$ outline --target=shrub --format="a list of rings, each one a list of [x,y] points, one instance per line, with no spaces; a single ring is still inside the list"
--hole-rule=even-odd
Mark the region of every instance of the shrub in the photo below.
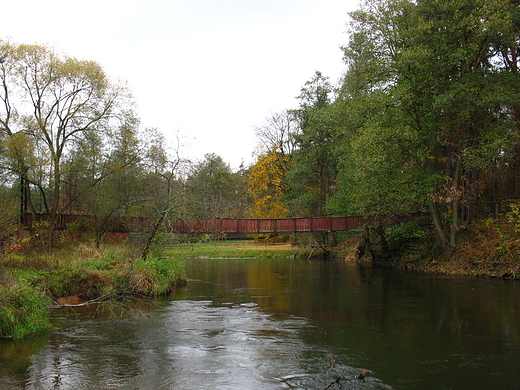
[[[417,241],[425,241],[430,233],[429,222],[423,218],[417,218],[410,221],[400,223],[386,229],[386,238],[392,252],[401,250],[405,244]]]

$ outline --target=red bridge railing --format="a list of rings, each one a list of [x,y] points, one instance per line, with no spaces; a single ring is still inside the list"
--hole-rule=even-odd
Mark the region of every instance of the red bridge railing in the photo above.
[[[250,234],[273,233],[319,232],[340,231],[355,229],[364,225],[368,221],[362,217],[312,217],[310,218],[290,218],[268,219],[205,219],[190,221],[179,221],[172,226],[172,230],[177,232],[188,233],[202,232],[207,233],[215,232],[230,233],[243,233]]]
[[[319,217],[297,218],[257,219],[234,219],[220,218],[216,219],[178,220],[168,225],[168,231],[182,233],[217,233],[240,234],[287,233],[322,232],[344,231],[362,228],[367,225],[379,224],[380,222],[385,226],[390,226],[422,215],[421,213],[396,216],[385,216],[381,218],[352,216],[348,217]],[[147,231],[154,224],[154,219],[141,217],[122,217],[112,222],[110,230],[114,232],[132,232]],[[56,229],[64,229],[68,226],[79,221],[85,221],[87,226],[95,221],[92,216],[63,214],[58,217]],[[37,222],[48,221],[48,214],[37,214],[25,213],[24,218],[24,224],[30,228]]]

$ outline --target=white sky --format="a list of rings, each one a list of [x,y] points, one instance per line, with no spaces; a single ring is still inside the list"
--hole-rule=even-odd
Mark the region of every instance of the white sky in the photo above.
[[[257,144],[253,129],[273,113],[296,107],[300,88],[319,70],[335,84],[344,69],[340,47],[346,44],[347,13],[358,7],[358,0],[93,0],[83,2],[67,0],[17,0],[2,3],[2,20],[0,24],[0,38],[14,42],[46,44],[77,58],[98,61],[109,75],[126,81],[135,98],[143,127],[155,127],[164,133],[172,146],[179,133],[182,140],[180,154],[193,160],[201,160],[205,153],[215,152],[236,169],[243,160],[246,165],[253,162],[252,154]]]

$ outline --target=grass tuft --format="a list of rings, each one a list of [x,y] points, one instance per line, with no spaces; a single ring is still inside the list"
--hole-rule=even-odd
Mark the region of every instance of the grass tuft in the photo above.
[[[13,338],[17,339],[22,338],[30,334],[41,333],[51,328],[47,307],[50,302],[50,299],[33,286],[28,285],[25,281],[16,281],[10,280],[8,285],[0,285],[0,337],[5,338]]]

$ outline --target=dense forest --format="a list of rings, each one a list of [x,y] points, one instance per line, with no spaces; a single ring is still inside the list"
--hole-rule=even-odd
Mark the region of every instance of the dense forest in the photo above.
[[[50,233],[62,213],[92,215],[96,241],[99,246],[113,222],[123,216],[144,216],[156,218],[155,230],[177,218],[226,217],[271,217],[343,215],[379,216],[422,212],[428,216],[428,233],[437,247],[448,253],[456,248],[459,232],[476,221],[517,211],[515,200],[520,199],[520,52],[520,3],[516,0],[454,0],[449,2],[438,0],[368,0],[348,16],[348,42],[343,48],[345,72],[337,84],[318,71],[304,84],[297,99],[299,105],[273,114],[255,128],[260,145],[255,164],[235,171],[219,156],[208,153],[202,161],[185,160],[179,147],[168,145],[158,129],[141,129],[133,100],[125,85],[108,77],[98,63],[68,57],[48,47],[0,42],[0,79],[0,176],[2,241],[7,242],[23,213],[48,213],[47,229]],[[382,225],[368,227],[384,245],[388,234]],[[58,238],[51,232],[45,242],[52,247]]]
[[[512,0],[396,1],[367,0],[357,11],[350,13],[348,43],[344,48],[345,73],[338,85],[332,85],[327,77],[318,72],[302,87],[298,107],[273,116],[257,131],[266,148],[251,172],[256,182],[269,182],[260,194],[253,193],[255,202],[274,204],[281,215],[370,215],[381,216],[419,211],[429,215],[430,237],[437,247],[448,253],[456,249],[460,232],[475,222],[506,215],[513,221],[518,221],[516,202],[520,194],[519,86],[520,2]],[[372,226],[380,241],[385,244],[387,232],[382,227]]]

